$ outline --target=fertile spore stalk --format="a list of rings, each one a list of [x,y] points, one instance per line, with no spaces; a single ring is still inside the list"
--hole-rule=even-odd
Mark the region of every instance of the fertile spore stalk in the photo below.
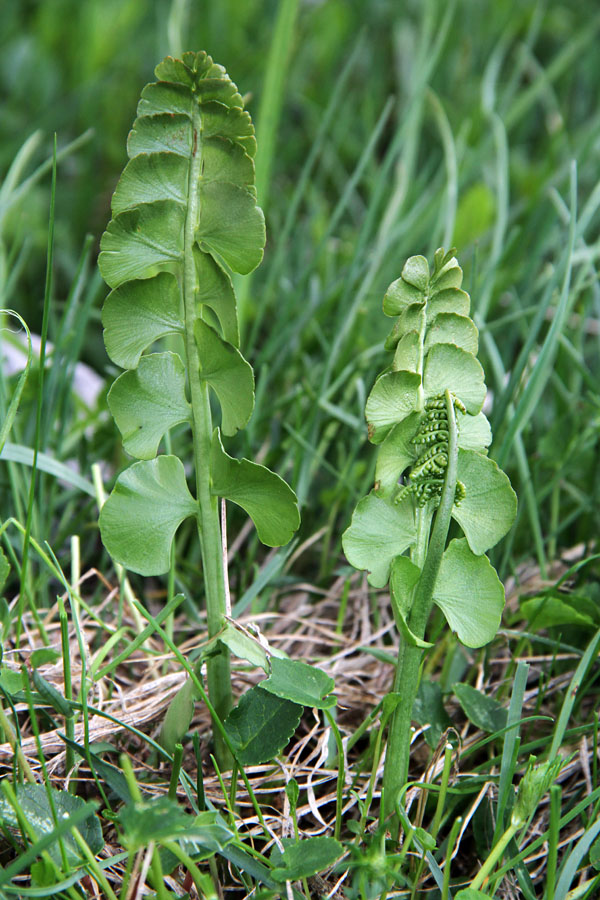
[[[144,87],[127,147],[129,159],[112,198],[112,218],[102,238],[99,267],[111,290],[103,308],[104,340],[111,360],[126,371],[117,378],[108,395],[109,406],[122,435],[125,450],[138,460],[120,475],[100,514],[101,539],[117,563],[143,575],[160,575],[170,570],[173,539],[183,519],[195,517],[201,547],[209,636],[215,639],[227,626],[225,576],[219,508],[221,497],[241,505],[254,521],[260,540],[271,547],[287,543],[300,522],[295,494],[279,476],[250,461],[233,459],[224,451],[221,435],[232,436],[249,422],[254,403],[253,369],[240,353],[236,300],[229,272],[247,274],[261,262],[265,237],[264,218],[256,203],[253,159],[256,149],[253,125],[236,88],[223,68],[203,52],[184,54],[182,61],[168,57],[155,68],[158,81]],[[208,690],[217,715],[223,720],[232,706],[229,649],[218,642],[218,652],[207,659]],[[183,424],[192,429],[195,496],[190,493],[182,461],[174,454],[158,454],[160,443],[172,427]],[[156,342],[170,335],[179,335],[185,352],[148,352]],[[214,743],[220,768],[228,767],[231,758],[217,730]],[[220,426],[214,427],[211,395],[220,408]]]
[[[466,646],[478,648],[491,640],[499,627],[504,601],[504,588],[484,553],[505,535],[516,516],[516,497],[505,474],[486,456],[492,433],[482,408],[486,392],[483,369],[477,359],[478,331],[469,316],[470,298],[461,288],[462,272],[452,251],[437,250],[432,273],[424,256],[410,257],[399,278],[390,285],[383,301],[384,314],[397,318],[385,348],[395,352],[391,366],[379,376],[365,405],[369,439],[379,446],[374,490],[359,502],[343,539],[344,552],[353,566],[368,571],[368,580],[375,588],[389,586],[394,617],[400,635],[393,690],[397,703],[390,723],[384,768],[382,818],[397,814],[398,793],[408,780],[411,720],[423,651],[432,645],[423,640],[433,603],[441,608],[449,624]],[[452,518],[460,525],[465,537],[446,542]]]

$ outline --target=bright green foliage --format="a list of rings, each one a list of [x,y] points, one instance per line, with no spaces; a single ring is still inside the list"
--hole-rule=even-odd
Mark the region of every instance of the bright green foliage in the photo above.
[[[304,878],[310,877],[331,867],[343,854],[344,848],[337,840],[331,837],[317,836],[298,841],[292,838],[283,838],[281,842],[282,850],[276,844],[271,853],[270,862],[274,866],[272,874],[274,878],[281,882],[287,881],[291,882]]]
[[[391,366],[378,377],[365,405],[370,440],[379,446],[375,487],[358,505],[342,539],[347,558],[356,568],[366,570],[371,585],[382,588],[389,582],[394,619],[401,637],[392,694],[397,700],[390,718],[383,782],[382,824],[392,817],[398,823],[398,797],[409,776],[410,728],[417,692],[422,652],[433,645],[424,640],[432,604],[436,603],[461,641],[469,647],[485,646],[497,633],[504,604],[504,588],[484,553],[505,535],[516,516],[516,497],[505,474],[486,456],[492,433],[482,409],[486,394],[483,370],[476,357],[479,333],[469,316],[470,298],[461,288],[462,272],[453,254],[440,249],[435,254],[433,272],[423,256],[411,257],[384,297],[383,311],[397,320],[385,346],[394,353]],[[465,536],[447,543],[452,517],[460,526]]]
[[[112,290],[103,309],[105,345],[113,362],[126,369],[110,390],[108,401],[127,452],[139,460],[120,475],[99,516],[103,544],[118,563],[143,575],[158,575],[170,570],[175,532],[188,517],[196,519],[201,547],[209,637],[217,644],[207,664],[209,694],[216,716],[223,720],[232,707],[228,645],[219,642],[228,610],[222,547],[220,499],[229,499],[243,508],[254,521],[260,540],[271,547],[287,543],[300,523],[296,495],[280,477],[252,461],[232,459],[223,447],[220,435],[233,436],[248,423],[254,407],[254,374],[240,351],[236,301],[230,273],[248,274],[261,262],[265,240],[264,218],[256,202],[253,159],[256,149],[253,126],[238,90],[222,68],[203,52],[184,54],[182,60],[167,58],[155,68],[158,81],[144,88],[128,143],[129,159],[112,198],[112,218],[101,240],[100,271]],[[191,493],[182,461],[173,455],[157,455],[162,441],[174,425],[192,428],[196,493]],[[170,747],[188,726],[192,698],[180,695],[165,726],[164,739]],[[215,750],[222,769],[233,762],[217,729]],[[172,348],[183,347],[184,352],[153,352],[155,342],[170,336]],[[215,427],[212,410],[220,409],[220,426]]]
[[[86,805],[82,799],[67,792],[57,790],[52,787],[39,784],[28,783],[15,785],[15,793],[22,816],[37,839],[41,839],[53,833],[56,828],[56,824],[83,811]],[[77,827],[92,852],[97,855],[102,849],[104,844],[100,822],[92,808]],[[0,795],[0,821],[5,829],[17,835],[21,833],[17,813],[5,795]],[[68,834],[62,839],[67,859],[72,866],[81,864],[82,852],[72,835]],[[57,842],[53,841],[47,849],[55,864],[60,865],[62,858]]]
[[[120,476],[111,495],[103,507],[100,519],[101,531],[104,543],[111,555],[141,575],[152,575],[167,571],[170,564],[170,551],[173,538],[178,527],[185,518],[197,514],[197,505],[187,486],[183,464],[175,456],[160,456],[153,460],[135,463]]]
[[[182,464],[174,456],[156,456],[164,436],[175,424],[188,423],[193,429],[197,466],[209,468],[210,497],[227,497],[242,506],[255,521],[261,540],[273,547],[287,542],[300,522],[294,493],[279,477],[252,462],[232,460],[223,450],[218,428],[213,431],[206,391],[209,387],[221,410],[221,433],[232,436],[249,421],[254,403],[253,369],[240,353],[235,297],[229,272],[249,273],[261,262],[265,237],[264,218],[256,203],[253,157],[256,149],[253,127],[238,90],[222,68],[204,53],[185,53],[182,60],[167,58],[155,68],[158,81],[144,88],[128,143],[128,161],[111,201],[113,217],[101,239],[100,271],[112,290],[103,309],[105,345],[113,362],[128,370],[116,380],[109,394],[109,405],[128,453],[141,461],[121,475],[99,518],[102,538],[113,558],[128,568],[145,575],[164,573],[169,568],[171,544],[178,525],[188,516],[202,517],[197,501],[188,490]],[[182,335],[186,350],[185,359],[175,352],[149,352],[156,341],[168,335]]]
[[[511,825],[519,828],[526,824],[528,818],[534,814],[542,798],[547,792],[556,779],[564,763],[562,757],[557,757],[538,764],[535,756],[530,756],[527,768],[519,784],[514,807],[511,816]]]
[[[242,765],[257,765],[270,761],[284,749],[299,724],[303,709],[301,705],[264,690],[258,684],[245,693],[225,721],[224,725],[238,761]]]
[[[477,728],[489,733],[500,731],[507,726],[507,711],[498,700],[481,692],[469,684],[458,683],[452,688],[466,716]]]
[[[336,705],[336,698],[330,694],[334,688],[334,680],[318,668],[302,661],[272,657],[271,662],[271,672],[269,677],[260,683],[261,688],[279,697],[310,708],[327,709]]]
[[[384,313],[397,319],[385,347],[394,353],[390,367],[377,379],[365,405],[370,440],[379,445],[374,490],[359,503],[342,541],[347,558],[356,568],[368,570],[370,584],[383,588],[389,580],[397,625],[408,643],[422,648],[428,645],[409,626],[412,604],[427,550],[419,536],[427,532],[443,492],[449,460],[449,423],[446,397],[451,398],[457,433],[456,484],[451,514],[463,530],[464,538],[452,541],[443,554],[431,596],[463,643],[476,648],[490,641],[498,629],[504,602],[503,587],[484,553],[497,543],[511,527],[516,513],[516,497],[506,476],[486,454],[492,435],[482,408],[486,393],[483,370],[477,359],[478,331],[469,316],[470,298],[461,288],[462,272],[452,252],[436,251],[432,273],[424,256],[410,257],[399,278],[390,285],[383,301]],[[411,559],[403,556],[410,549]]]
[[[158,843],[166,841],[184,839],[194,845],[198,853],[198,859],[204,859],[223,849],[234,837],[233,832],[227,827],[219,814],[211,811],[206,811],[194,816],[188,814],[173,800],[166,796],[162,796],[126,804],[119,813],[119,823],[122,829],[123,844],[131,851],[135,852],[148,845],[151,841]]]

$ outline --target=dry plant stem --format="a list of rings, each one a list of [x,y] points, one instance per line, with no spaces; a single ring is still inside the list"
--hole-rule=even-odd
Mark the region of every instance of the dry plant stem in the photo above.
[[[423,639],[432,604],[433,593],[447,538],[456,491],[458,455],[458,438],[453,399],[448,389],[445,396],[449,435],[448,444],[448,461],[440,504],[436,513],[429,542],[421,527],[418,533],[415,555],[417,559],[426,554],[420,578],[414,590],[409,626],[416,638]],[[400,695],[400,700],[392,716],[388,738],[383,780],[384,802],[382,810],[383,818],[394,815],[394,826],[397,826],[396,802],[399,792],[408,780],[412,710],[418,687],[419,671],[423,651],[419,647],[409,645],[401,635],[393,690]]]
[[[212,435],[212,422],[208,384],[200,379],[200,363],[197,345],[194,336],[194,325],[196,318],[196,275],[193,251],[196,229],[200,213],[196,185],[201,177],[202,163],[202,131],[199,111],[195,108],[193,123],[193,148],[189,176],[189,203],[185,225],[184,270],[184,296],[186,349],[193,416],[193,433],[199,516],[199,535],[201,546],[206,596],[208,633],[211,638],[221,630],[227,612],[218,498],[211,494],[209,465]],[[207,661],[207,678],[209,695],[216,713],[222,722],[232,707],[231,679],[229,651],[223,644],[220,653]],[[213,730],[215,745],[215,754],[221,769],[230,769],[233,761],[216,725]]]

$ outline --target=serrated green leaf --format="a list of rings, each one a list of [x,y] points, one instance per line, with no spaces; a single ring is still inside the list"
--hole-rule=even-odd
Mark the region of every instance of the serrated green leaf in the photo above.
[[[172,201],[159,201],[152,204],[146,204],[124,212],[112,219],[102,237],[98,264],[103,278],[111,288],[116,288],[127,281],[149,278],[164,270],[168,265],[181,262],[183,250],[183,230],[185,211],[180,205]]]
[[[507,710],[494,698],[484,694],[470,685],[459,682],[452,687],[467,718],[478,728],[489,733],[500,731],[507,726]]]
[[[418,454],[412,439],[415,435],[420,421],[420,414],[415,412],[410,414],[401,422],[393,427],[380,446],[376,462],[375,481],[375,491],[378,496],[392,496],[397,487],[400,475],[413,464]]]
[[[55,823],[47,792],[51,792],[57,821],[70,818],[72,814],[86,805],[82,799],[65,791],[60,791],[50,787],[37,784],[22,784],[16,783],[14,789],[21,813],[38,840],[49,834],[55,829]],[[81,835],[94,855],[98,854],[104,846],[100,822],[97,816],[90,809],[90,814],[77,826]],[[4,795],[0,793],[0,818],[6,827],[16,833],[20,833],[20,828],[15,811]],[[87,861],[75,840],[69,832],[62,840],[69,863],[74,866],[81,865],[83,860]],[[62,858],[57,844],[53,842],[48,851],[54,862],[60,865]]]
[[[183,520],[198,513],[198,505],[188,490],[183,465],[177,457],[169,456],[160,456],[153,460],[135,463],[120,475],[111,494],[102,508],[99,520],[103,543],[114,560],[131,570],[145,576],[163,574],[169,570],[171,546],[176,531]]]
[[[426,398],[439,396],[449,389],[465,406],[469,414],[474,415],[480,412],[486,393],[483,370],[478,360],[471,354],[451,344],[435,344],[427,355],[424,368],[423,385]]]
[[[350,527],[343,533],[342,542],[344,552],[348,560],[355,568],[369,571],[368,580],[374,587],[384,587],[388,580],[392,563],[395,557],[400,556],[416,539],[416,528],[413,508],[410,500],[396,504],[371,492],[368,496],[362,499],[355,509]]]
[[[191,420],[191,408],[185,396],[186,369],[177,353],[165,352],[142,356],[136,369],[124,373],[116,379],[107,396],[109,408],[121,433],[125,450],[137,459],[151,459],[156,456],[160,441],[167,431],[179,423]]]
[[[408,619],[411,608],[412,592],[418,581],[422,571],[407,557],[399,556],[393,560],[390,577],[390,590],[393,612],[396,626],[408,644],[423,649],[431,648],[432,644],[421,639],[413,633],[408,624]]]
[[[282,546],[288,542],[298,527],[300,522],[296,496],[290,487],[279,476],[262,466],[245,459],[237,460],[229,456],[224,450],[218,429],[215,429],[212,442],[211,461],[212,493],[240,505],[254,521],[260,541],[268,546]]]
[[[103,306],[102,317],[106,349],[110,359],[122,368],[131,369],[136,367],[142,353],[155,341],[169,334],[183,332],[180,290],[176,279],[171,273],[160,273],[153,278],[142,281],[132,281],[122,285],[110,293]]]
[[[252,193],[233,184],[213,182],[206,185],[202,191],[202,201],[200,222],[196,231],[196,239],[201,246],[206,245],[212,252],[216,252],[236,273],[247,274],[257,267],[262,260],[264,244],[266,239],[264,217]]]
[[[198,319],[195,324],[195,338],[199,353],[201,378],[209,384],[216,394],[220,404],[222,413],[221,429],[225,435],[232,436],[249,421],[254,405],[254,377],[252,368],[236,348],[222,339],[205,321]]]
[[[458,479],[465,485],[465,497],[460,504],[453,507],[452,514],[463,530],[472,551],[477,555],[483,554],[501,540],[513,524],[517,509],[517,498],[506,475],[492,459],[470,450],[459,450],[458,459]]]
[[[344,848],[335,838],[318,836],[306,838],[300,841],[290,838],[283,838],[281,842],[283,851],[276,845],[271,852],[270,861],[273,867],[271,874],[278,882],[295,881],[310,877],[324,871],[332,866],[343,854]]]
[[[170,702],[161,726],[159,740],[161,744],[169,753],[174,754],[176,743],[181,743],[190,726],[194,711],[194,685],[191,678],[187,678],[182,686]]]
[[[249,662],[254,666],[262,669],[267,673],[269,666],[269,658],[266,650],[257,637],[253,637],[251,627],[244,630],[234,622],[227,622],[223,630],[218,633],[214,640],[215,644],[220,642],[226,645],[234,655]],[[205,652],[209,651],[212,641],[205,648]]]
[[[499,628],[505,601],[504,589],[493,567],[485,555],[476,556],[470,549],[465,539],[453,539],[443,555],[433,594],[434,601],[442,610],[451,628],[457,635],[460,641],[468,647],[475,648],[483,646],[493,639]]]
[[[400,422],[414,410],[417,404],[417,392],[422,380],[418,374],[409,372],[393,372],[379,376],[367,400],[365,412],[366,418],[368,424],[369,438],[373,443],[381,443],[389,432],[392,426]]]
[[[242,765],[257,765],[268,762],[278,755],[285,747],[299,724],[304,707],[264,690],[259,686],[255,686],[243,695],[238,705],[229,714],[224,722],[224,726],[238,761]]]
[[[444,343],[454,344],[475,356],[478,351],[478,330],[473,322],[469,317],[451,312],[446,313],[439,313],[430,323],[425,336],[425,351],[428,352],[434,344]]]
[[[271,658],[271,675],[260,683],[261,688],[274,694],[279,697],[310,708],[327,709],[336,705],[336,698],[330,695],[335,686],[333,679],[328,676],[318,668],[298,660]]]

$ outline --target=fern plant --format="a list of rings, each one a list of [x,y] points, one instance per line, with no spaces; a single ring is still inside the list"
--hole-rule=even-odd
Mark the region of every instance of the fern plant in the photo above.
[[[469,316],[470,297],[462,288],[462,271],[452,251],[438,249],[431,272],[424,256],[408,258],[400,277],[390,285],[383,301],[383,313],[397,319],[385,347],[394,353],[391,365],[376,381],[365,406],[370,440],[379,446],[374,489],[358,504],[343,538],[344,551],[352,566],[368,572],[368,581],[379,589],[389,584],[393,611],[400,638],[393,693],[388,708],[392,708],[384,774],[384,817],[396,813],[399,792],[408,779],[411,715],[418,685],[419,668],[423,651],[432,645],[423,639],[433,602],[442,610],[450,626],[467,647],[482,647],[496,635],[504,604],[504,589],[485,553],[507,533],[516,515],[516,496],[505,473],[486,454],[493,435],[482,408],[486,393],[483,370],[477,358],[478,330]],[[452,518],[465,534],[446,543]]]
[[[236,300],[229,271],[247,274],[261,262],[265,238],[264,218],[256,202],[253,158],[257,147],[252,122],[233,81],[205,52],[187,53],[179,60],[168,57],[154,70],[158,81],[144,87],[127,145],[129,159],[112,198],[112,218],[101,240],[100,272],[112,291],[106,299],[102,315],[106,348],[111,360],[126,371],[117,378],[108,395],[109,408],[122,435],[125,450],[138,460],[120,475],[100,514],[101,537],[112,558],[127,568],[146,576],[164,574],[170,569],[173,539],[180,524],[189,517],[196,519],[201,549],[209,635],[216,638],[225,625],[226,587],[219,505],[221,497],[240,505],[254,521],[260,540],[271,547],[287,543],[300,522],[295,494],[279,476],[253,461],[233,459],[223,448],[222,436],[232,436],[247,424],[254,406],[254,371],[240,352]],[[223,720],[232,705],[229,652],[225,644],[218,644],[220,652],[207,660],[209,696],[217,714]],[[159,453],[161,442],[170,429],[183,423],[192,430],[194,453],[195,494],[189,489],[183,461],[171,453]],[[179,335],[182,353],[154,348],[167,335]],[[215,732],[217,755],[221,765],[228,762],[227,750]],[[220,412],[220,426],[212,420],[216,406]]]

